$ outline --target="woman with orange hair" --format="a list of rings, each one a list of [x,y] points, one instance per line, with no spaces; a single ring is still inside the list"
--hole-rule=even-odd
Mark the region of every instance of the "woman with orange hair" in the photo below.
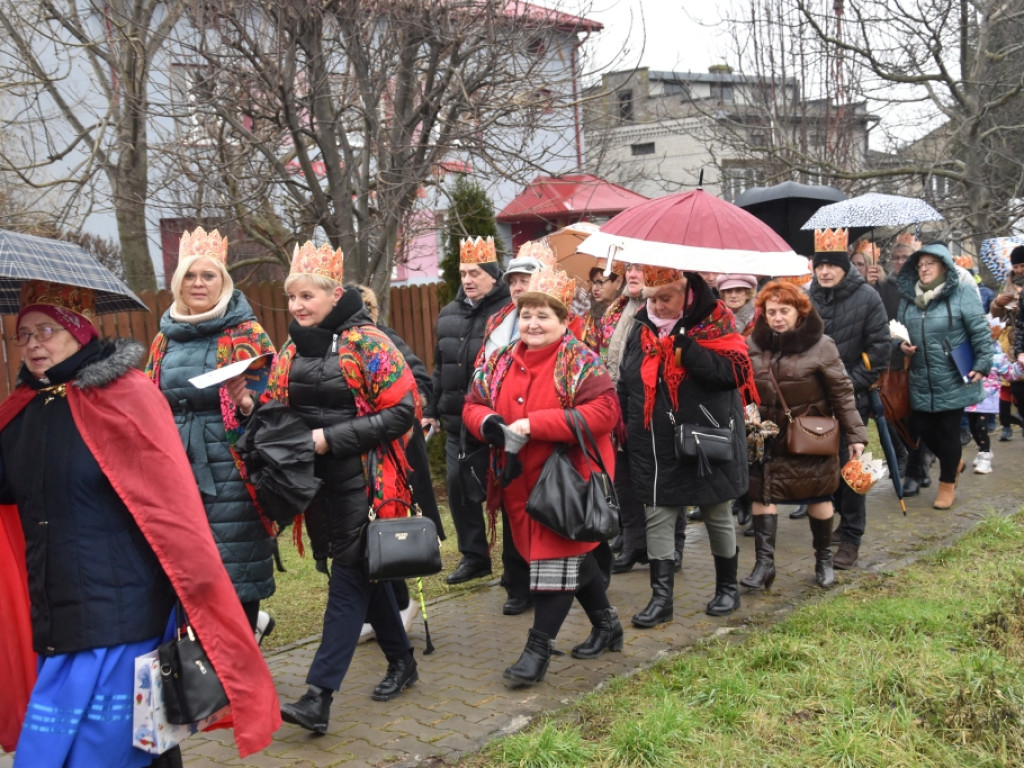
[[[762,422],[771,420],[780,430],[761,462],[750,465],[749,495],[753,502],[756,562],[752,573],[740,582],[746,587],[770,589],[775,577],[774,553],[779,503],[807,504],[815,554],[815,580],[823,589],[835,583],[830,546],[834,511],[831,497],[840,482],[838,447],[835,455],[819,456],[788,453],[786,437],[789,426],[784,402],[795,416],[809,411],[836,416],[849,444],[852,459],[861,455],[867,435],[855,405],[853,387],[833,340],[824,334],[824,324],[805,292],[791,283],[777,280],[765,286],[754,301],[760,313],[747,343],[760,400],[759,412]]]

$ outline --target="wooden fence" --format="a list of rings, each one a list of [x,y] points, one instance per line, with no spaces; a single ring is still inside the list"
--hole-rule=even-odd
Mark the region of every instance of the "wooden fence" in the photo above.
[[[438,296],[441,283],[391,287],[389,305],[389,325],[397,331],[426,365],[432,371],[435,342],[436,320],[440,309]],[[108,338],[133,338],[148,348],[159,328],[159,319],[172,302],[170,290],[144,292],[138,295],[149,308],[148,312],[139,311],[102,315],[97,318],[101,336]],[[287,310],[287,302],[281,281],[240,287],[252,306],[256,316],[278,348],[288,337],[289,316]],[[20,366],[20,349],[13,343],[16,316],[11,315],[2,317],[4,361],[4,376],[0,378],[0,399],[5,398],[17,383],[17,373]]]

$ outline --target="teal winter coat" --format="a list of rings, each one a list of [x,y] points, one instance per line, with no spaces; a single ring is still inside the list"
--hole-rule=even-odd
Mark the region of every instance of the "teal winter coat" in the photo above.
[[[965,384],[947,350],[969,341],[974,354],[973,370],[987,375],[992,365],[991,336],[978,293],[973,285],[963,282],[947,247],[939,243],[924,246],[907,260],[896,279],[900,296],[897,318],[908,330],[911,344],[918,348],[910,360],[910,388],[911,406],[914,411],[935,412],[955,410],[980,402],[984,397],[981,382]],[[938,258],[946,267],[946,280],[932,300],[921,310],[915,303],[918,259],[925,254]]]

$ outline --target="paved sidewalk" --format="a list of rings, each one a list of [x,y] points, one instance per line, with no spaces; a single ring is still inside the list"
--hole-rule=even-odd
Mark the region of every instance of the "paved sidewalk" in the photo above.
[[[789,520],[784,507],[780,519],[776,557],[778,575],[771,594],[741,591],[742,608],[729,617],[717,619],[704,615],[703,606],[713,593],[713,565],[703,524],[690,524],[682,570],[675,583],[675,621],[646,631],[633,628],[628,619],[645,605],[650,593],[646,566],[614,577],[608,593],[626,628],[625,651],[586,661],[574,660],[566,651],[586,637],[590,623],[576,604],[558,637],[558,648],[567,654],[553,659],[544,683],[513,691],[502,684],[502,670],[519,656],[531,622],[531,613],[509,618],[500,613],[505,594],[496,581],[482,582],[477,590],[428,603],[430,635],[436,651],[423,657],[425,641],[422,618],[417,618],[410,633],[420,666],[420,683],[387,704],[371,701],[369,693],[383,675],[387,663],[374,642],[361,645],[340,693],[335,696],[329,733],[319,737],[286,723],[271,746],[258,755],[239,761],[230,734],[202,734],[189,740],[183,753],[188,768],[238,765],[305,768],[444,765],[498,737],[520,730],[538,713],[556,709],[613,676],[629,673],[662,655],[678,651],[724,628],[770,619],[795,606],[854,584],[865,571],[886,571],[904,564],[922,552],[949,542],[988,513],[1010,514],[1024,504],[1024,490],[1015,469],[1024,465],[1024,442],[1018,433],[1010,444],[994,442],[995,472],[987,476],[971,475],[974,444],[965,448],[966,472],[961,479],[956,506],[950,513],[931,509],[938,483],[907,502],[908,516],[902,516],[888,479],[868,496],[868,529],[856,570],[837,573],[838,588],[827,593],[814,586],[811,536],[807,520]],[[293,700],[305,691],[304,677],[316,647],[316,637],[270,654],[268,660],[282,701]],[[740,574],[745,577],[753,565],[753,539],[740,536]],[[0,757],[0,768],[11,766],[11,756]]]

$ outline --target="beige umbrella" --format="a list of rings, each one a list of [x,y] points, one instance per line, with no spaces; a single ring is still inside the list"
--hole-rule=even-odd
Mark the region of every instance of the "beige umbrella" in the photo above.
[[[589,280],[589,273],[592,268],[605,266],[595,257],[578,251],[578,246],[589,237],[599,231],[598,225],[588,222],[576,222],[551,233],[546,238],[547,243],[555,254],[557,266],[575,277],[579,280],[585,282]]]

